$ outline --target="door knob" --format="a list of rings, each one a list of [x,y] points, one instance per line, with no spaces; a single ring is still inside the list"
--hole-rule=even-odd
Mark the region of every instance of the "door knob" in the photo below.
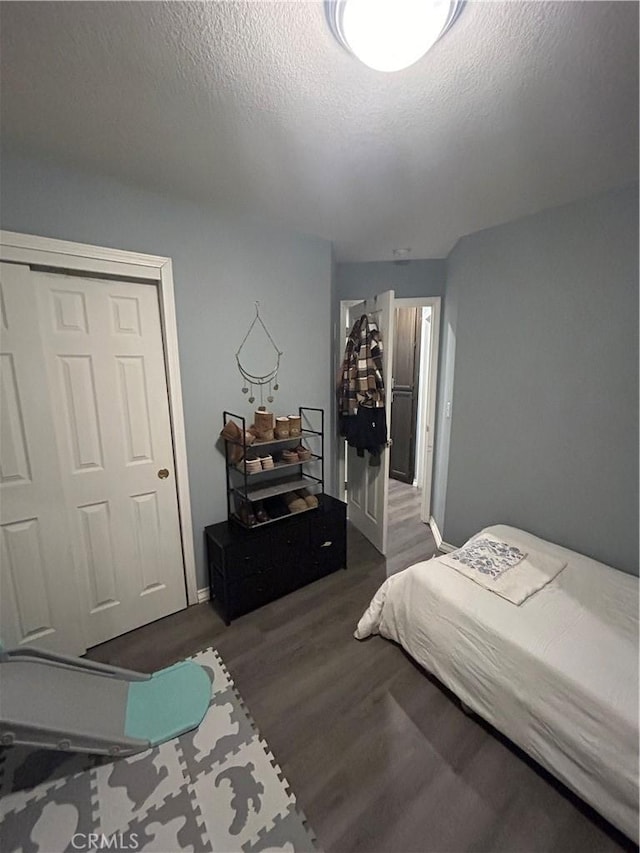
[[[157,473],[158,478],[163,479],[165,479],[169,477],[169,473],[168,469],[164,468],[161,468]]]

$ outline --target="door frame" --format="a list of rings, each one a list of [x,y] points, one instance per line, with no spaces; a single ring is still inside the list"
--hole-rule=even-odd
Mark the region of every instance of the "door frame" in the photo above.
[[[363,299],[348,299],[340,301],[340,315],[337,346],[336,347],[336,363],[334,372],[334,376],[338,376],[343,361],[345,350],[345,330],[347,325],[348,309],[366,300]],[[337,432],[336,426],[337,456],[337,495],[339,499],[346,502],[346,442]]]
[[[90,274],[110,275],[126,279],[138,279],[157,287],[159,305],[174,459],[185,586],[188,605],[197,604],[198,600],[185,433],[172,267],[172,260],[168,258],[26,234],[0,230],[0,260],[7,262],[48,267],[61,271],[70,270]]]
[[[396,306],[394,319],[395,329],[393,340],[393,363],[391,397],[390,456],[389,477],[405,484],[415,486],[420,477],[421,473],[418,468],[419,452],[421,446],[420,435],[417,431],[417,426],[420,421],[423,382],[422,371],[423,364],[422,315],[422,310],[417,307]],[[395,403],[398,386],[398,379],[396,370],[398,341],[398,323],[401,318],[400,312],[413,311],[413,365],[411,373],[411,406],[409,423],[411,431],[409,439],[409,459],[412,472],[410,480],[403,479],[405,475],[395,476],[391,474],[394,450],[397,440],[392,431],[393,423],[393,407]],[[406,388],[399,393],[407,394]]]
[[[431,324],[428,383],[429,393],[423,395],[421,415],[428,428],[418,438],[423,468],[422,473],[422,490],[420,514],[421,521],[428,524],[430,520],[431,510],[431,498],[433,474],[433,451],[431,455],[431,464],[429,464],[429,455],[427,451],[430,435],[432,447],[435,434],[437,386],[441,311],[442,297],[418,297],[414,298],[396,298],[396,308],[419,307],[430,307],[432,311]]]
[[[395,297],[395,308],[432,307],[432,326],[430,340],[429,377],[428,376],[429,393],[423,396],[423,406],[422,415],[428,428],[418,439],[421,445],[421,456],[423,467],[423,482],[420,513],[421,521],[428,524],[430,520],[433,471],[433,454],[431,454],[431,465],[429,465],[427,452],[428,436],[435,437],[437,382],[442,297]],[[340,321],[338,345],[336,349],[336,376],[342,362],[344,351],[344,331],[349,308],[363,301],[364,297],[360,299],[346,299],[340,301]],[[345,466],[345,444],[343,440],[338,440],[337,487],[338,495],[344,500]]]

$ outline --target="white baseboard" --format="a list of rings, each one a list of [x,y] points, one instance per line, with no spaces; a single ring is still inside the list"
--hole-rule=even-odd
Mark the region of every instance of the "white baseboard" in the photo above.
[[[450,544],[444,541],[437,524],[433,516],[431,516],[429,522],[432,533],[438,549],[446,553],[449,553],[456,550],[456,546]]]
[[[202,603],[210,600],[210,590],[208,586],[197,590],[197,599],[198,603]]]

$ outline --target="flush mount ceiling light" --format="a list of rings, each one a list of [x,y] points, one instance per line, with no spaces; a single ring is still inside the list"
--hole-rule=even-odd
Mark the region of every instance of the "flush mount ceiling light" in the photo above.
[[[407,265],[411,259],[410,256],[413,249],[406,247],[408,248],[396,248],[392,250],[393,258],[393,263],[397,265]]]
[[[331,30],[342,45],[365,64],[373,69],[386,72],[401,70],[415,63],[439,40],[457,19],[465,0],[325,0],[325,10]]]

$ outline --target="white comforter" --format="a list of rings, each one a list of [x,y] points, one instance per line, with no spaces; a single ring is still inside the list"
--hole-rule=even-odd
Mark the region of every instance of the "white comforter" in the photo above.
[[[436,558],[415,565],[387,579],[376,594],[354,633],[359,640],[376,633],[400,643],[415,659],[451,689],[466,704],[516,743],[632,839],[638,840],[638,579],[511,527],[499,525],[483,530],[524,550],[530,549],[567,560],[567,567],[550,583],[518,607],[478,585]]]

